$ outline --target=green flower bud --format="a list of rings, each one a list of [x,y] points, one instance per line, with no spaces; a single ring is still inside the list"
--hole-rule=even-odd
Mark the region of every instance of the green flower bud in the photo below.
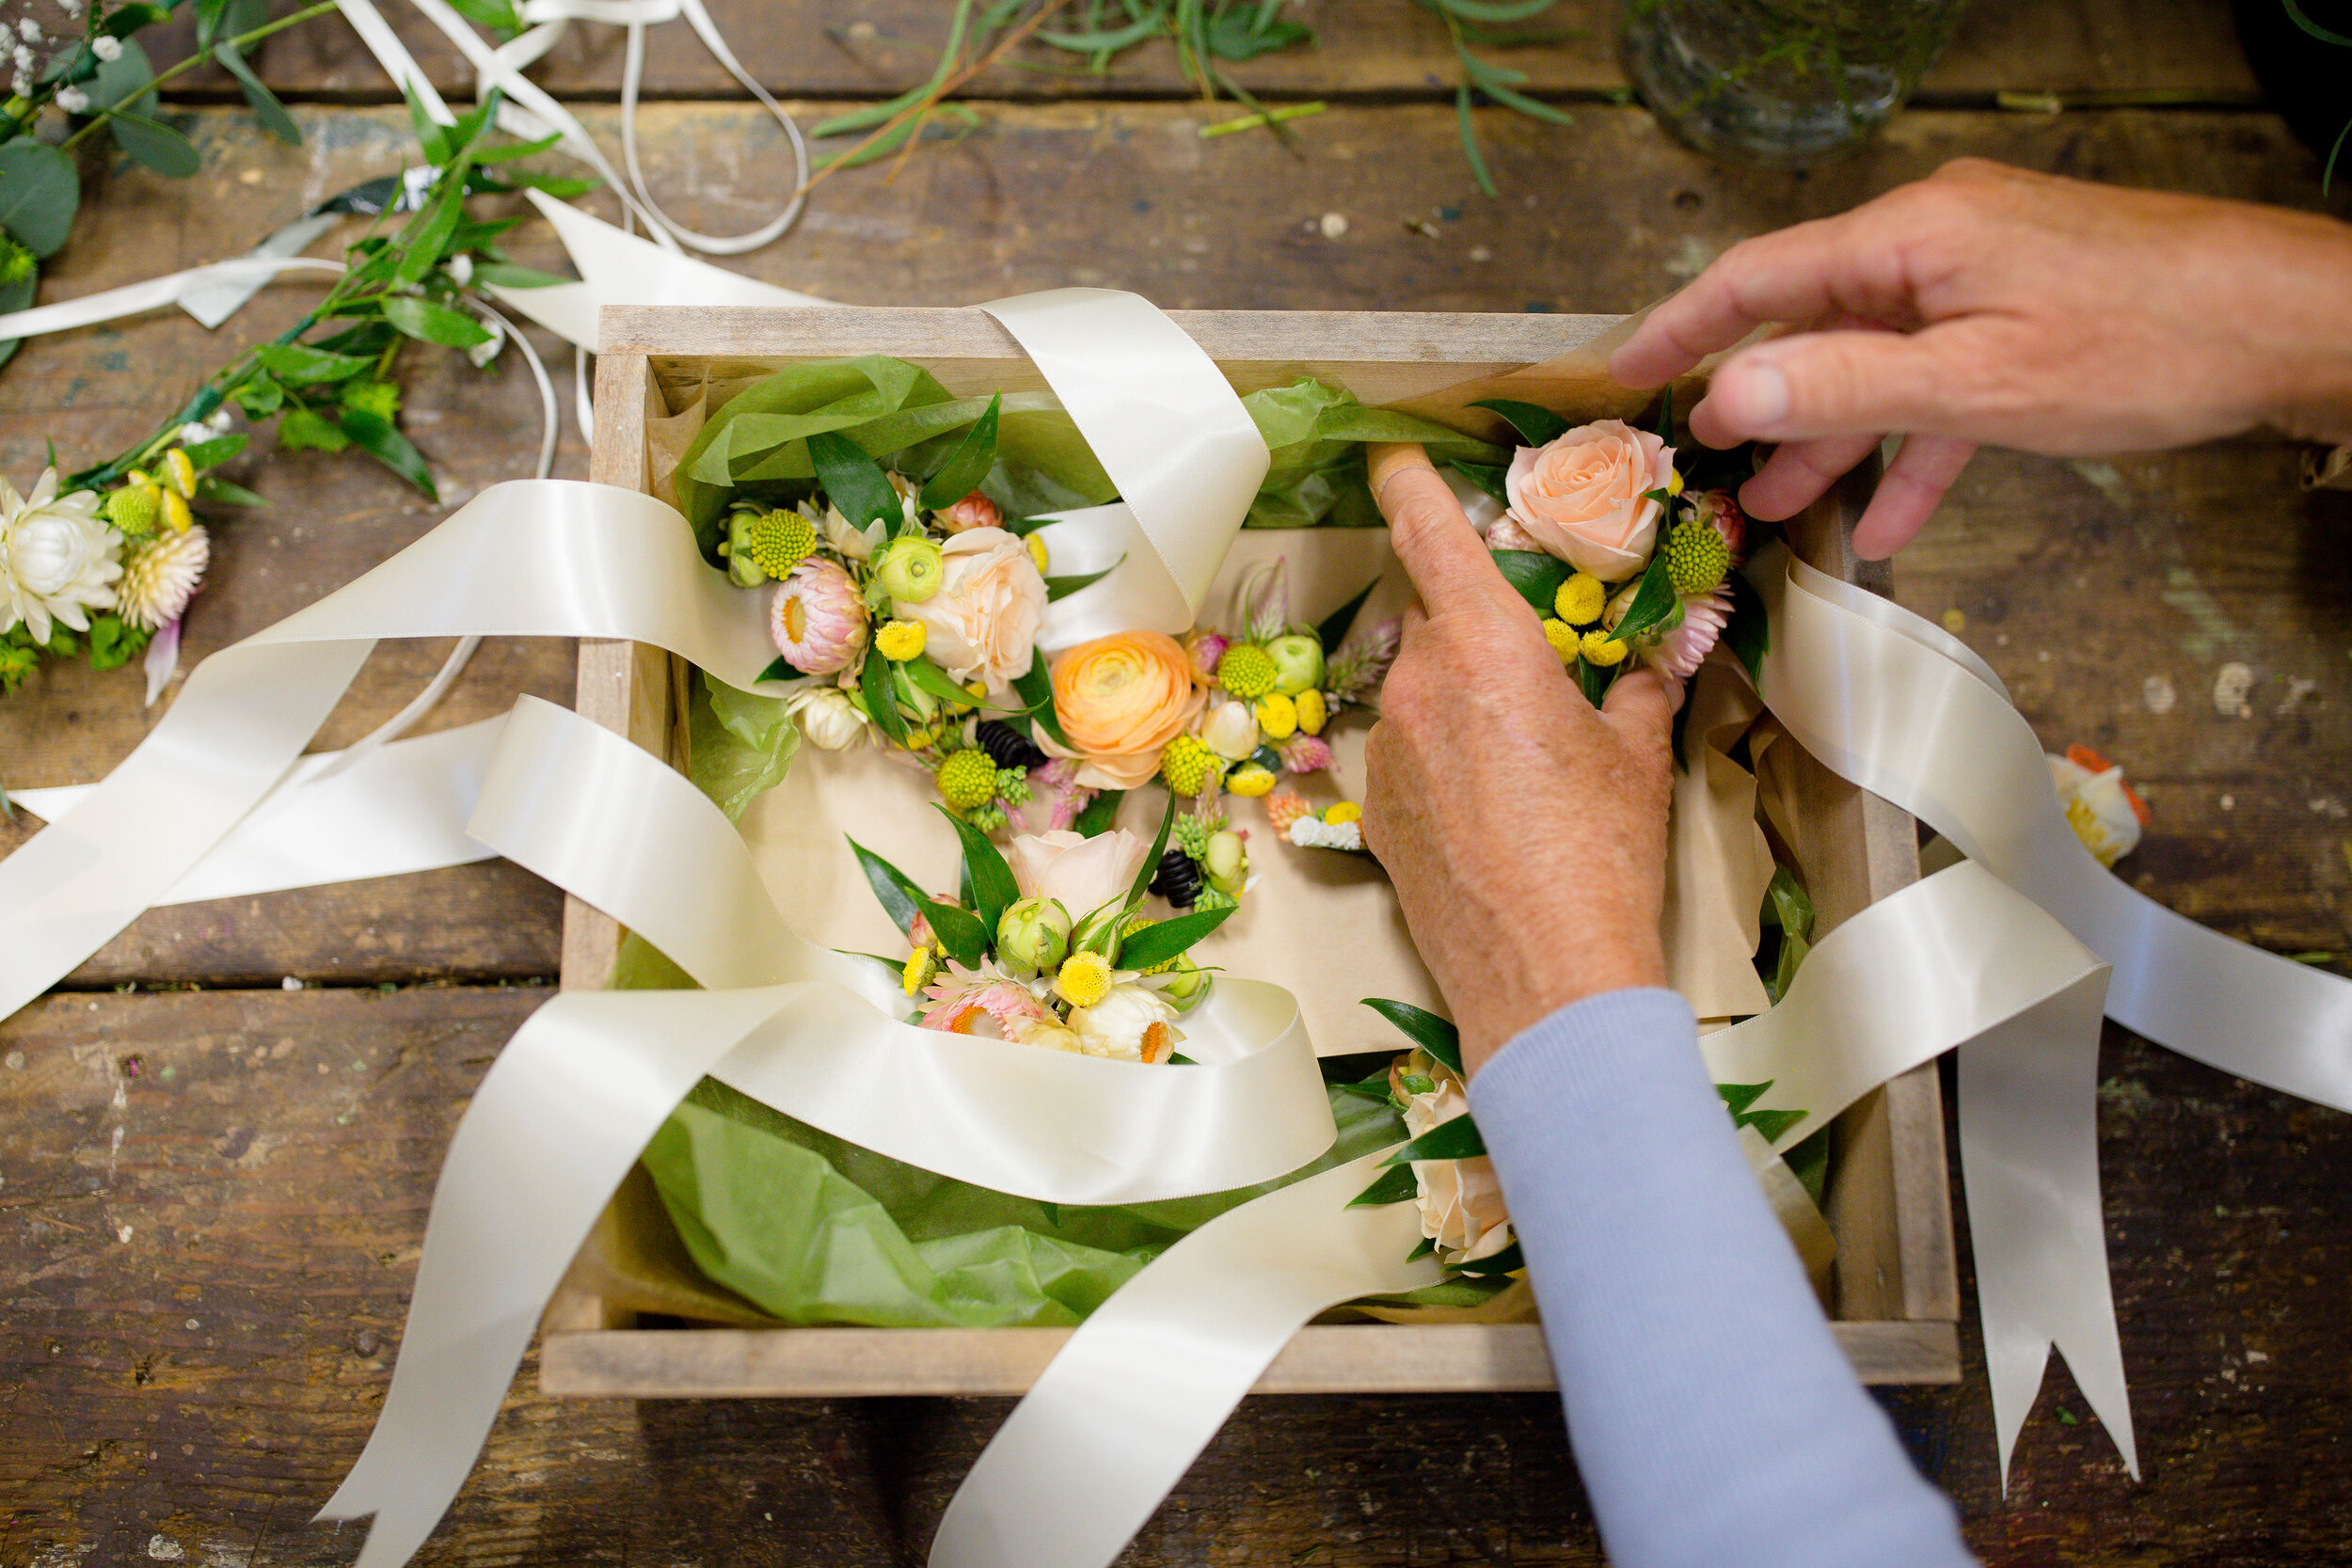
[[[1242,891],[1248,876],[1248,862],[1245,844],[1237,834],[1229,831],[1211,834],[1207,844],[1204,868],[1211,885],[1236,897]]]
[[[729,516],[727,537],[720,547],[720,553],[726,558],[729,578],[737,586],[747,589],[759,587],[769,579],[756,562],[751,533],[761,516],[755,507],[736,509]]]
[[[1211,987],[1213,977],[1210,972],[1200,967],[1188,956],[1180,956],[1175,962],[1175,969],[1161,989],[1161,994],[1182,1011],[1189,1011],[1207,996]]]
[[[933,597],[944,581],[944,560],[940,547],[928,538],[910,535],[892,542],[874,558],[873,568],[875,578],[894,599],[908,603],[922,603]]]
[[[1072,929],[1071,917],[1058,902],[1041,898],[1025,898],[1007,908],[995,930],[997,958],[1029,974],[1057,970],[1069,951]]]
[[[1276,673],[1275,691],[1290,697],[1321,685],[1327,670],[1324,654],[1318,638],[1304,634],[1290,634],[1274,639],[1264,646],[1274,662]]]

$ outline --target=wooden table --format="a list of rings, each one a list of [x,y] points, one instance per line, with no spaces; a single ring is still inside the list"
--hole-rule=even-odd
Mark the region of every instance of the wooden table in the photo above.
[[[515,868],[494,865],[151,913],[0,1033],[0,1564],[347,1562],[358,1535],[307,1523],[357,1454],[385,1390],[435,1168],[471,1085],[554,974],[559,899]],[[2319,207],[2318,165],[2260,106],[2218,0],[1983,0],[1914,109],[1860,157],[1804,177],[1735,172],[1695,158],[1613,98],[1610,6],[1565,0],[1575,37],[1516,60],[1576,121],[1565,130],[1481,111],[1501,198],[1477,196],[1455,148],[1449,54],[1410,0],[1307,0],[1325,47],[1257,61],[1241,74],[1266,97],[1327,99],[1294,157],[1262,135],[1209,140],[1168,55],[1145,55],[1104,79],[1007,71],[988,78],[967,139],[831,182],[790,241],[735,263],[763,277],[850,302],[954,304],[1072,281],[1134,288],[1170,307],[1629,309],[1677,284],[1739,236],[1843,208],[1966,152],[2090,177]],[[2297,492],[2295,448],[2260,436],[2182,453],[2085,463],[1986,455],[1898,570],[1901,599],[1953,626],[2003,673],[2047,745],[2084,740],[2126,762],[2156,825],[2124,874],[2173,908],[2275,951],[2352,951],[2352,567],[2344,546],[2352,498]],[[2103,1155],[2115,1282],[2148,1479],[2135,1486],[2057,1369],[2001,1494],[1974,1323],[1967,1385],[1884,1397],[1920,1465],[1960,1502],[1971,1543],[1992,1563],[2336,1563],[2352,1556],[2352,1360],[2342,1322],[2352,1244],[2352,1119],[2231,1080],[2112,1031],[2103,1064]],[[445,1563],[896,1564],[916,1561],[951,1489],[1005,1411],[1004,1401],[558,1404],[525,1370],[472,1481],[421,1560]],[[1252,1400],[1132,1549],[1136,1564],[1594,1563],[1599,1551],[1549,1398]],[[400,164],[405,119],[338,22],[276,40],[262,58],[309,135],[285,150],[199,77],[177,111],[206,160],[185,183],[87,160],[87,204],[46,300],[238,251],[322,195]],[[270,508],[220,531],[215,580],[188,623],[195,656],[278,619],[416,537],[437,515],[362,461],[299,452],[250,466]],[[0,377],[0,467],[26,482],[51,436],[72,462],[118,449],[230,351],[174,313],[28,346]],[[783,186],[776,136],[675,25],[655,33],[643,129],[650,174],[681,219],[709,230],[753,226]],[[762,80],[809,109],[883,94],[926,71],[944,8],[925,1],[732,0],[713,8]],[[62,670],[0,705],[0,780],[19,787],[97,778],[144,733],[136,678]],[[512,356],[486,373],[433,362],[410,377],[408,429],[445,477],[447,500],[529,468],[536,404]],[[566,697],[568,649],[515,642],[489,647],[436,722],[500,712],[518,690]],[[442,652],[412,645],[379,655],[325,739],[345,742],[396,708]],[[581,28],[546,71],[555,90],[609,103],[618,78],[618,35]],[[2026,115],[1994,109],[1999,89],[2166,92],[2185,103]],[[2256,678],[2243,707],[2216,711],[2216,673],[2235,660]],[[242,341],[299,309],[287,289],[225,332]],[[448,49],[420,48],[450,90],[463,85]],[[586,454],[567,434],[559,473],[584,474]],[[614,111],[593,103],[586,119],[613,146]]]

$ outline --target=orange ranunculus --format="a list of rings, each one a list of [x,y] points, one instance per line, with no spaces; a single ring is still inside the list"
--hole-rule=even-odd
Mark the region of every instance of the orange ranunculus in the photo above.
[[[1176,640],[1160,632],[1136,631],[1098,639],[1066,650],[1052,665],[1052,685],[1056,712],[1071,746],[1083,760],[1078,781],[1092,787],[1124,789],[1142,784],[1156,771],[1161,752],[1186,725],[1201,700],[1192,685],[1192,662]]]

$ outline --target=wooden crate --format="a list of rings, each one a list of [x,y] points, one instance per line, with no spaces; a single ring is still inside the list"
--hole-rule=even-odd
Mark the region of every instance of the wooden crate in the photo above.
[[[889,1394],[1009,1395],[1025,1392],[1071,1331],[640,1326],[638,1313],[599,1289],[593,1239],[545,1318],[540,1386],[547,1394],[591,1397],[824,1397]],[[1832,1315],[1837,1338],[1867,1383],[1956,1382],[1958,1297],[1939,1082],[1932,1063],[1896,1079],[1851,1107],[1836,1123],[1826,1215],[1838,1243]],[[706,379],[760,373],[793,360],[884,352],[924,365],[956,395],[1042,386],[1009,332],[978,309],[612,308],[603,313],[593,477],[641,490],[648,485],[645,421],[673,415]],[[1348,388],[1366,404],[1393,403],[1570,352],[1617,323],[1608,316],[1177,311],[1172,315],[1245,392],[1311,375]],[[1555,1386],[1536,1326],[1373,1324],[1309,1325],[1276,1358],[1256,1391],[1273,1393],[1542,1390]],[[1918,876],[1913,819],[1807,760],[1799,785],[1801,819],[1793,849],[1825,929]],[[628,642],[583,641],[579,659],[579,711],[674,760],[685,671],[662,652]],[[1825,571],[1870,583],[1846,541],[1870,481],[1851,478],[1788,528],[1796,549]],[[611,919],[574,899],[567,904],[561,980],[565,988],[602,988],[611,976],[620,933]],[[650,1184],[640,1175],[606,1212],[600,1235],[650,1212]]]

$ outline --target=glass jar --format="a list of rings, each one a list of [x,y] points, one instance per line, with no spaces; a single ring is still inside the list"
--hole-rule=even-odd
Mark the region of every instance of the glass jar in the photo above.
[[[1857,147],[1904,102],[1956,27],[1964,0],[1626,0],[1621,43],[1624,63],[1631,81],[1657,118],[1688,143],[1715,157],[1772,166],[1800,167]]]

